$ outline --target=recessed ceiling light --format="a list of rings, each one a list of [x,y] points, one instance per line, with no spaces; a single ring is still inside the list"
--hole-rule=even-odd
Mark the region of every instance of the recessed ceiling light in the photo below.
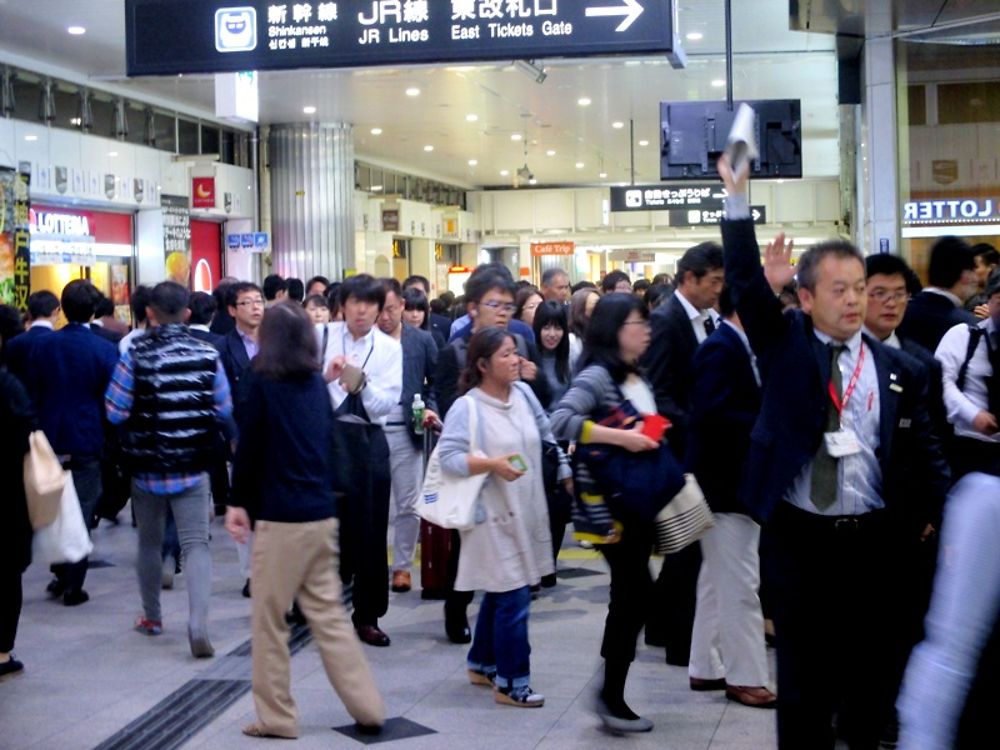
[[[406,89],[406,95],[410,97],[416,97],[421,94],[421,90],[416,87],[411,87]]]
[[[641,147],[646,147],[650,144],[648,140],[640,140],[637,144]]]
[[[695,31],[696,32],[691,32],[686,35],[686,39],[689,41],[699,41],[703,39],[703,33]]]
[[[434,151],[434,146],[432,145],[427,145],[425,146],[424,147],[424,151],[429,153]]]
[[[303,113],[309,115],[315,114],[318,109],[314,106],[305,106],[303,109]]]
[[[529,179],[529,185],[536,185],[537,183],[537,179],[533,177]]]
[[[600,174],[599,172],[599,179],[606,179],[608,176],[609,175],[605,172],[601,172]]]
[[[116,151],[112,151],[108,153],[109,158],[110,157],[116,157],[118,156],[118,152]]]
[[[86,33],[86,28],[82,26],[74,25],[67,27],[67,32],[72,35],[82,35]]]
[[[523,140],[523,138],[522,134],[518,133],[513,133],[510,137],[512,141],[519,141]]]
[[[25,141],[32,142],[39,140],[37,135],[26,135],[25,137]]]
[[[546,153],[547,157],[552,157],[556,156],[557,151],[549,149]]]
[[[586,166],[584,162],[577,162],[574,166],[578,169],[582,169]]]
[[[477,114],[471,113],[466,115],[466,120],[471,123],[474,122],[478,121],[479,117]]]
[[[508,177],[510,174],[509,170],[500,170],[500,175],[503,177]]]
[[[726,85],[726,81],[723,79],[715,79],[711,81],[711,86],[717,88],[723,87]]]
[[[620,129],[624,128],[624,122],[620,121],[616,121],[612,123],[612,127],[615,129]]]
[[[384,131],[380,128],[376,127],[371,129],[370,133],[375,136],[381,135]]]
[[[470,167],[474,167],[478,165],[478,160],[474,159],[468,160],[468,164]]]
[[[383,190],[383,186],[381,185],[374,185],[370,188],[372,192],[379,192]]]
[[[590,106],[592,104],[592,100],[587,97],[581,97],[577,102],[579,106],[584,107]]]

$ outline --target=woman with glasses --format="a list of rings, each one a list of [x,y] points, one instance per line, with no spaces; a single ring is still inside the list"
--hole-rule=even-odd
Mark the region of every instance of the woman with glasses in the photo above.
[[[620,429],[600,424],[629,405],[639,416],[656,414],[656,405],[652,389],[641,373],[638,362],[650,343],[648,312],[641,299],[629,293],[611,292],[598,301],[588,328],[578,374],[551,416],[554,433],[558,439],[577,441],[578,449],[587,444],[601,444],[635,452],[656,450],[660,444],[641,432],[641,423],[630,429]],[[648,566],[654,540],[654,526],[637,521],[614,519],[603,536],[595,542],[609,565],[611,576],[610,600],[601,653],[605,661],[604,683],[598,698],[598,712],[609,730],[621,732],[643,732],[652,730],[652,722],[635,714],[625,702],[624,689],[630,666],[635,657],[636,640],[646,620],[646,608],[655,591]],[[582,476],[578,473],[573,481],[580,482]]]
[[[514,319],[518,320],[533,328],[534,317],[537,309],[543,301],[543,297],[536,288],[532,286],[522,288],[518,291],[515,300]]]
[[[496,703],[529,708],[542,706],[545,698],[531,689],[528,632],[531,587],[554,570],[550,549],[548,516],[542,477],[542,442],[554,440],[547,416],[529,387],[520,382],[521,362],[513,335],[501,328],[490,327],[472,335],[459,388],[466,397],[456,400],[446,420],[438,450],[443,471],[458,476],[489,474],[477,500],[476,526],[460,533],[462,541],[455,588],[462,592],[485,591],[468,657],[468,674],[472,684],[493,687]],[[470,413],[475,410],[477,426],[476,454],[470,448]],[[569,479],[569,467],[563,458],[563,479]]]

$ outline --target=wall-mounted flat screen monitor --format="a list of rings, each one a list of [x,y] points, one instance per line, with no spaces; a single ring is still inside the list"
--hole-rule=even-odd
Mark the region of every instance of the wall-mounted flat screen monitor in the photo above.
[[[702,180],[718,176],[715,163],[724,151],[740,101],[734,102],[732,110],[728,109],[725,101],[661,102],[661,180]],[[751,176],[762,178],[794,178],[802,176],[801,106],[799,100],[758,100],[745,102],[756,111],[755,130],[760,154],[751,163]]]

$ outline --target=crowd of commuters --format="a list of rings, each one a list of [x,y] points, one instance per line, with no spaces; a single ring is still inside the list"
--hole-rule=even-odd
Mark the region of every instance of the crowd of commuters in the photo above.
[[[674,275],[633,281],[621,270],[574,285],[563,267],[546,268],[536,288],[494,262],[477,267],[461,295],[436,295],[427,278],[265,278],[261,285],[226,277],[213,294],[192,293],[172,281],[133,290],[130,331],[88,280],[30,295],[26,329],[15,310],[0,310],[0,455],[7,477],[19,476],[31,430],[42,429],[73,481],[85,522],[116,517],[129,500],[137,532],[138,632],[152,638],[164,632],[159,593],[181,573],[189,594],[189,650],[196,659],[212,657],[210,521],[221,513],[240,555],[242,593],[251,599],[255,721],[243,730],[251,736],[297,737],[297,712],[290,691],[288,632],[296,618],[311,628],[331,684],[363,730],[380,728],[386,711],[361,644],[387,648],[393,641],[380,625],[393,593],[412,591],[417,557],[430,558],[443,570],[432,597],[444,599],[444,631],[451,642],[468,644],[467,677],[504,705],[541,708],[546,700],[532,682],[528,625],[532,599],[556,582],[556,563],[570,519],[580,544],[597,547],[610,569],[610,599],[600,655],[605,663],[596,712],[612,732],[646,732],[654,726],[627,704],[624,691],[640,634],[669,664],[686,667],[692,691],[716,691],[745,706],[776,710],[780,749],[832,748],[838,735],[854,750],[898,742],[904,748],[975,747],[1000,691],[1000,567],[996,562],[1000,460],[1000,257],[992,247],[941,237],[931,250],[927,287],[896,255],[865,256],[842,239],[818,244],[797,258],[781,234],[760,254],[749,213],[745,176],[734,175],[724,158],[718,165],[728,191],[721,243],[696,244],[681,256]],[[23,485],[14,481],[0,528],[0,681],[24,671],[13,653],[31,538]],[[445,475],[483,478],[472,529],[428,531],[417,514],[425,457],[435,435]],[[655,579],[650,569],[657,513],[685,483],[685,472],[695,478],[714,514],[715,525],[698,543],[665,557]],[[68,607],[87,603],[87,559],[53,566],[48,593]],[[644,476],[643,492],[626,492],[622,465]],[[467,613],[477,591],[484,593],[472,628]],[[777,674],[768,674],[768,642],[776,646]],[[417,551],[432,532],[442,544]]]

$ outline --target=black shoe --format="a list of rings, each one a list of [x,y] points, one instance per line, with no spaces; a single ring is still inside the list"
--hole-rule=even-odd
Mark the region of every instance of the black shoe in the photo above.
[[[307,621],[304,615],[298,606],[294,601],[292,607],[285,615],[285,620],[288,625],[293,627],[306,625]]]
[[[542,577],[540,583],[542,588],[551,588],[557,586],[557,577],[555,573],[553,573]]]
[[[390,638],[375,625],[361,625],[356,627],[357,634],[360,640],[369,645],[377,647],[388,647],[391,643]]]
[[[616,734],[650,732],[653,728],[653,722],[634,713],[623,700],[610,702],[605,699],[603,693],[598,693],[596,701],[596,712],[604,725],[609,731]]]
[[[445,629],[447,637],[452,643],[459,644],[466,644],[471,642],[472,638],[465,607],[450,605],[446,603],[444,608],[445,612]]]
[[[241,593],[244,598],[251,598],[250,578],[249,577],[246,581]]]
[[[89,601],[89,594],[81,589],[76,591],[66,591],[63,595],[63,604],[68,607],[77,606]]]
[[[24,665],[11,654],[9,660],[0,664],[0,683],[14,678],[24,673]]]
[[[50,597],[55,598],[61,597],[65,593],[66,589],[65,584],[58,579],[54,579],[47,585],[46,590]]]

